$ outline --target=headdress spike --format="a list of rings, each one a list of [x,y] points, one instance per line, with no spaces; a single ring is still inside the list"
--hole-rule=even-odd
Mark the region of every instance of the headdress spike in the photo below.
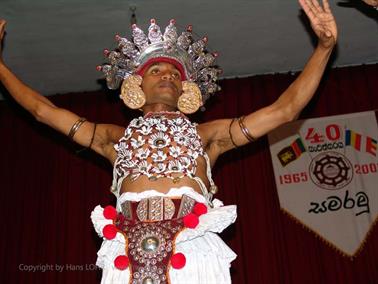
[[[133,40],[134,44],[138,47],[139,50],[143,51],[148,45],[148,39],[144,32],[135,24],[133,24],[132,27],[132,32]]]
[[[178,35],[177,34],[177,29],[175,25],[175,20],[171,19],[169,24],[166,28],[163,37],[165,42],[175,43],[177,40]]]
[[[151,19],[151,23],[149,28],[148,31],[148,37],[151,44],[157,43],[162,41],[162,34],[160,28],[156,23],[155,19]]]
[[[204,52],[205,44],[206,46],[207,38],[205,37],[193,43],[189,48],[188,52],[190,56],[194,59],[200,55]]]
[[[182,34],[178,37],[177,41],[177,45],[184,49],[184,50],[188,50],[189,46],[191,45],[193,41],[192,34],[192,30],[191,26],[192,25],[188,26],[187,30],[182,32]]]

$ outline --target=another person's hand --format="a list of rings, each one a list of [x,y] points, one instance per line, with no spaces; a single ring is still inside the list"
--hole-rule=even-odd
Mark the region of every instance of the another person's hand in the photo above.
[[[2,54],[2,48],[3,38],[5,33],[5,29],[6,21],[2,19],[0,19],[0,63],[4,62],[3,61]]]
[[[374,7],[378,7],[378,0],[361,0],[364,2],[369,5]]]
[[[322,0],[322,7],[317,0],[299,0],[299,2],[310,21],[312,29],[318,37],[320,46],[327,48],[332,48],[336,44],[337,38],[337,27],[336,22],[330,9],[329,4],[327,0]]]

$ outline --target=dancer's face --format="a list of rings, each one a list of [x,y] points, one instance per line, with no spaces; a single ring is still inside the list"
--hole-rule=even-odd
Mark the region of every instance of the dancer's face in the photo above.
[[[165,104],[172,107],[176,108],[178,99],[182,92],[181,74],[177,68],[173,65],[169,63],[163,62],[159,62],[151,65],[146,71],[143,75],[142,88],[146,96],[146,104]]]

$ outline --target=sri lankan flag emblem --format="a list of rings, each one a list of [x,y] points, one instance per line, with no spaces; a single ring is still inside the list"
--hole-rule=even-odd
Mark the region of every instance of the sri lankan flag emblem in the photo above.
[[[291,145],[284,148],[277,154],[277,156],[283,167],[284,167],[291,162],[299,158],[300,155],[304,152],[306,152],[306,150],[301,138],[297,138]]]

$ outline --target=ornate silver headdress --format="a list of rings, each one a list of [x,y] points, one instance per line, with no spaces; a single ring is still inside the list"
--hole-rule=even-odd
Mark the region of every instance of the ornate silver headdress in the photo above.
[[[182,75],[183,79],[196,83],[201,90],[203,101],[204,102],[215,92],[221,88],[215,83],[222,70],[213,65],[218,53],[210,53],[206,51],[205,46],[207,42],[206,37],[194,42],[192,35],[192,27],[188,26],[187,30],[183,32],[178,36],[175,20],[171,20],[163,35],[161,29],[152,18],[148,32],[148,36],[139,28],[135,25],[132,26],[132,41],[118,35],[115,38],[118,44],[117,48],[111,51],[104,49],[104,55],[110,61],[96,68],[105,74],[108,88],[113,89],[118,89],[122,81],[133,74],[137,74],[142,75],[147,68],[154,62],[168,62],[173,64],[178,68]]]

